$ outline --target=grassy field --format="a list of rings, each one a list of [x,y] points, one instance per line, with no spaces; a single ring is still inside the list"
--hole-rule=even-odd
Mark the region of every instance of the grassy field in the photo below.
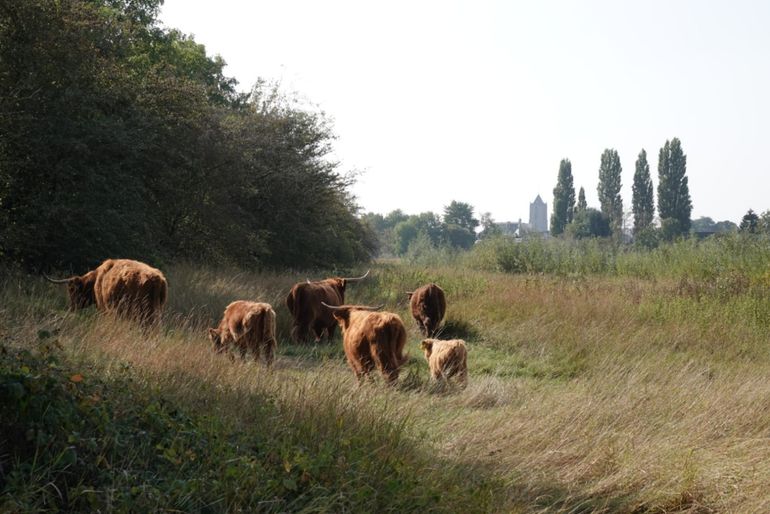
[[[331,344],[300,346],[288,342],[288,314],[282,302],[290,286],[308,275],[257,273],[177,265],[166,269],[171,294],[162,330],[146,335],[129,324],[88,312],[68,313],[64,292],[38,278],[5,271],[0,296],[2,419],[10,434],[0,450],[0,511],[109,510],[373,512],[770,512],[770,296],[769,250],[765,242],[729,242],[712,248],[687,243],[647,254],[614,255],[611,266],[589,272],[506,274],[493,265],[511,257],[484,249],[462,261],[436,267],[393,262],[374,265],[371,278],[348,289],[350,303],[384,304],[402,316],[409,330],[408,352],[411,356],[395,389],[378,382],[358,388],[342,354],[339,337]],[[448,314],[443,337],[465,337],[469,347],[470,384],[463,392],[432,388],[403,292],[429,281],[438,282],[447,292]],[[204,334],[232,299],[257,299],[273,303],[278,315],[279,347],[274,371],[214,355]]]

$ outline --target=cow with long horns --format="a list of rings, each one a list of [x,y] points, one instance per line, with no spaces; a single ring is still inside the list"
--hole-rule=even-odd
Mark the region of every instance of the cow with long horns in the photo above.
[[[312,331],[315,342],[319,342],[324,335],[330,340],[333,336],[337,323],[331,311],[322,307],[322,302],[332,306],[338,306],[344,304],[345,298],[345,291],[347,284],[362,280],[368,276],[369,270],[363,275],[359,277],[348,278],[336,277],[314,282],[309,280],[294,285],[286,298],[286,304],[293,319],[291,334],[293,341],[306,341]]]
[[[70,300],[70,306],[72,310],[82,309],[95,304],[97,309],[102,312],[113,312],[140,321],[144,326],[158,323],[167,297],[167,282],[163,274],[157,269],[138,261],[125,259],[108,259],[96,268],[82,275],[61,279],[55,279],[45,276],[50,282],[66,284]]]
[[[445,315],[446,309],[446,303],[444,291],[439,286],[434,283],[430,283],[422,286],[411,292],[406,293],[410,300],[410,307],[412,315],[416,321],[420,330],[425,337],[434,337],[438,330]]]
[[[376,312],[384,306],[373,307],[354,305],[331,306],[322,301],[322,305],[330,311],[340,326],[343,334],[343,347],[349,364],[360,384],[376,366],[389,385],[398,379],[399,369],[408,359],[402,354],[406,341],[406,330],[401,319],[397,314],[388,312]]]

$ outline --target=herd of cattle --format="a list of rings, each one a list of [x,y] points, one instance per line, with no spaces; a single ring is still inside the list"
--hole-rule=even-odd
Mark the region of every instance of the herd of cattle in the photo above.
[[[336,326],[340,326],[343,337],[343,346],[347,361],[360,383],[376,368],[390,385],[398,379],[399,369],[407,360],[403,352],[407,337],[403,322],[397,314],[381,311],[382,306],[345,305],[344,297],[347,284],[366,279],[368,272],[362,276],[353,278],[337,277],[294,284],[285,300],[292,318],[291,337],[296,341],[307,341],[311,336],[317,343],[323,338],[332,339]],[[168,284],[162,272],[141,262],[125,259],[108,259],[95,269],[83,275],[57,280],[46,277],[50,282],[66,284],[72,310],[95,305],[99,311],[111,312],[137,320],[146,327],[159,324],[168,291]],[[464,387],[467,383],[467,350],[463,340],[435,340],[445,314],[446,304],[444,291],[435,284],[428,284],[408,293],[412,315],[424,336],[421,346],[429,365],[431,376],[438,381],[453,377]],[[268,303],[239,300],[228,304],[218,327],[209,329],[209,336],[216,352],[232,353],[236,349],[244,359],[249,351],[257,361],[262,353],[268,366],[273,363],[276,345],[276,313]]]

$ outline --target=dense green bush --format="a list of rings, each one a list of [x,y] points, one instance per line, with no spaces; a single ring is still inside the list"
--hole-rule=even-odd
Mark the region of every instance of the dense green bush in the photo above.
[[[249,95],[236,92],[236,81],[223,75],[224,60],[207,56],[204,47],[178,31],[161,28],[156,20],[160,0],[29,0],[0,3],[0,258],[34,269],[69,266],[81,270],[110,257],[132,257],[151,262],[186,260],[254,266],[338,266],[368,259],[376,241],[370,229],[359,221],[349,190],[351,181],[329,157],[334,134],[324,114],[306,110],[275,87],[259,81]]]

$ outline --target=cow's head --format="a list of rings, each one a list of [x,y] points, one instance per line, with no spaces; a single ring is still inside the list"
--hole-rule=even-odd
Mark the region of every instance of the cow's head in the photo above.
[[[330,285],[337,290],[340,295],[340,297],[344,299],[344,294],[347,284],[350,283],[360,281],[367,277],[370,271],[369,269],[365,274],[359,277],[334,277],[321,281]],[[311,283],[309,279],[306,282]]]
[[[436,339],[424,339],[421,343],[421,347],[424,352],[426,359],[430,359],[430,358],[435,340]]]
[[[213,344],[215,352],[220,353],[224,350],[224,345],[222,341],[221,329],[208,328],[208,334],[209,338]]]
[[[63,283],[67,285],[67,289],[70,300],[70,310],[76,310],[88,307],[96,302],[94,288],[97,272],[93,270],[81,276],[75,276],[64,279],[52,279],[44,274],[44,278],[53,283]]]
[[[348,328],[350,321],[350,316],[351,312],[356,310],[369,311],[376,311],[382,309],[384,305],[375,306],[351,305],[332,306],[324,302],[320,302],[323,306],[333,311],[332,314],[337,321],[343,332]]]

